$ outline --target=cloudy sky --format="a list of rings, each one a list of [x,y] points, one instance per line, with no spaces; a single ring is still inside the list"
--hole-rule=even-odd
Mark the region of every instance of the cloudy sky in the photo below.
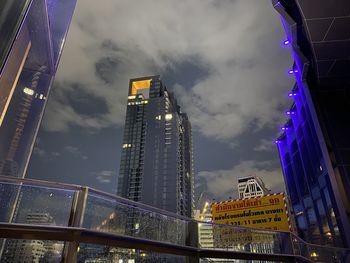
[[[149,75],[159,75],[170,90],[174,91],[183,110],[188,113],[193,127],[195,170],[198,194],[202,192],[206,198],[219,200],[237,196],[236,190],[237,178],[254,174],[263,178],[269,188],[275,191],[284,191],[282,174],[276,149],[272,142],[285,118],[283,114],[289,103],[286,95],[292,86],[292,79],[286,73],[292,63],[289,51],[281,45],[285,36],[280,21],[269,0],[178,0],[102,0],[80,0],[77,5],[53,88],[49,100],[27,176],[33,178],[87,185],[110,192],[115,193],[120,157],[123,123],[125,114],[129,79]]]

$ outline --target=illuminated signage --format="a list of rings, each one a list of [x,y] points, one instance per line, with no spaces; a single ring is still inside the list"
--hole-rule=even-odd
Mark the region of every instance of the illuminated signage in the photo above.
[[[213,222],[217,223],[248,227],[268,229],[287,231],[289,231],[288,214],[287,207],[285,201],[285,197],[283,193],[278,194],[268,195],[261,197],[235,200],[212,204],[212,214]]]

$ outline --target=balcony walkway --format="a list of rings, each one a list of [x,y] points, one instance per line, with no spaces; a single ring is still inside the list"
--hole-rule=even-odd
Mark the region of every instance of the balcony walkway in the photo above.
[[[42,240],[42,246],[47,248],[49,243],[65,262],[87,262],[93,258],[109,257],[110,261],[94,261],[98,262],[133,262],[128,260],[133,259],[137,262],[158,262],[160,258],[176,258],[180,261],[173,260],[168,262],[217,262],[222,262],[234,259],[282,262],[350,262],[350,249],[338,248],[309,244],[297,237],[293,233],[231,226],[195,220],[188,218],[87,187],[27,179],[0,176],[0,248],[1,262],[12,262],[14,255],[11,250],[16,250],[16,240]],[[212,230],[213,246],[201,246],[198,237],[198,227],[203,225]],[[159,259],[152,261],[151,257]]]

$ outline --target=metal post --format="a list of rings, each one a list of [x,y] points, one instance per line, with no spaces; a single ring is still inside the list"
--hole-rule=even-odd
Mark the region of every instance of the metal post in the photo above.
[[[198,248],[199,243],[198,232],[198,223],[194,221],[191,221],[187,223],[187,229],[186,246],[188,246]],[[196,256],[190,257],[185,261],[188,263],[199,263],[199,259],[200,260],[198,253]]]
[[[74,193],[74,197],[70,216],[68,226],[73,227],[81,227],[83,223],[85,209],[87,200],[88,192],[88,187],[83,187],[78,191]],[[75,241],[70,241],[72,242],[66,242],[65,245],[62,262],[65,263],[72,263],[77,262],[77,256],[79,248],[79,243]]]

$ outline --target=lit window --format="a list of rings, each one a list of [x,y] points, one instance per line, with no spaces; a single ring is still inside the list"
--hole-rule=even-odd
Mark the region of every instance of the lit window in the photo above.
[[[31,96],[34,95],[34,90],[29,88],[25,87],[23,90],[24,93]]]
[[[173,116],[170,112],[169,114],[165,114],[165,120],[168,121],[172,120]]]
[[[154,118],[157,120],[161,120],[161,115],[159,115]]]

